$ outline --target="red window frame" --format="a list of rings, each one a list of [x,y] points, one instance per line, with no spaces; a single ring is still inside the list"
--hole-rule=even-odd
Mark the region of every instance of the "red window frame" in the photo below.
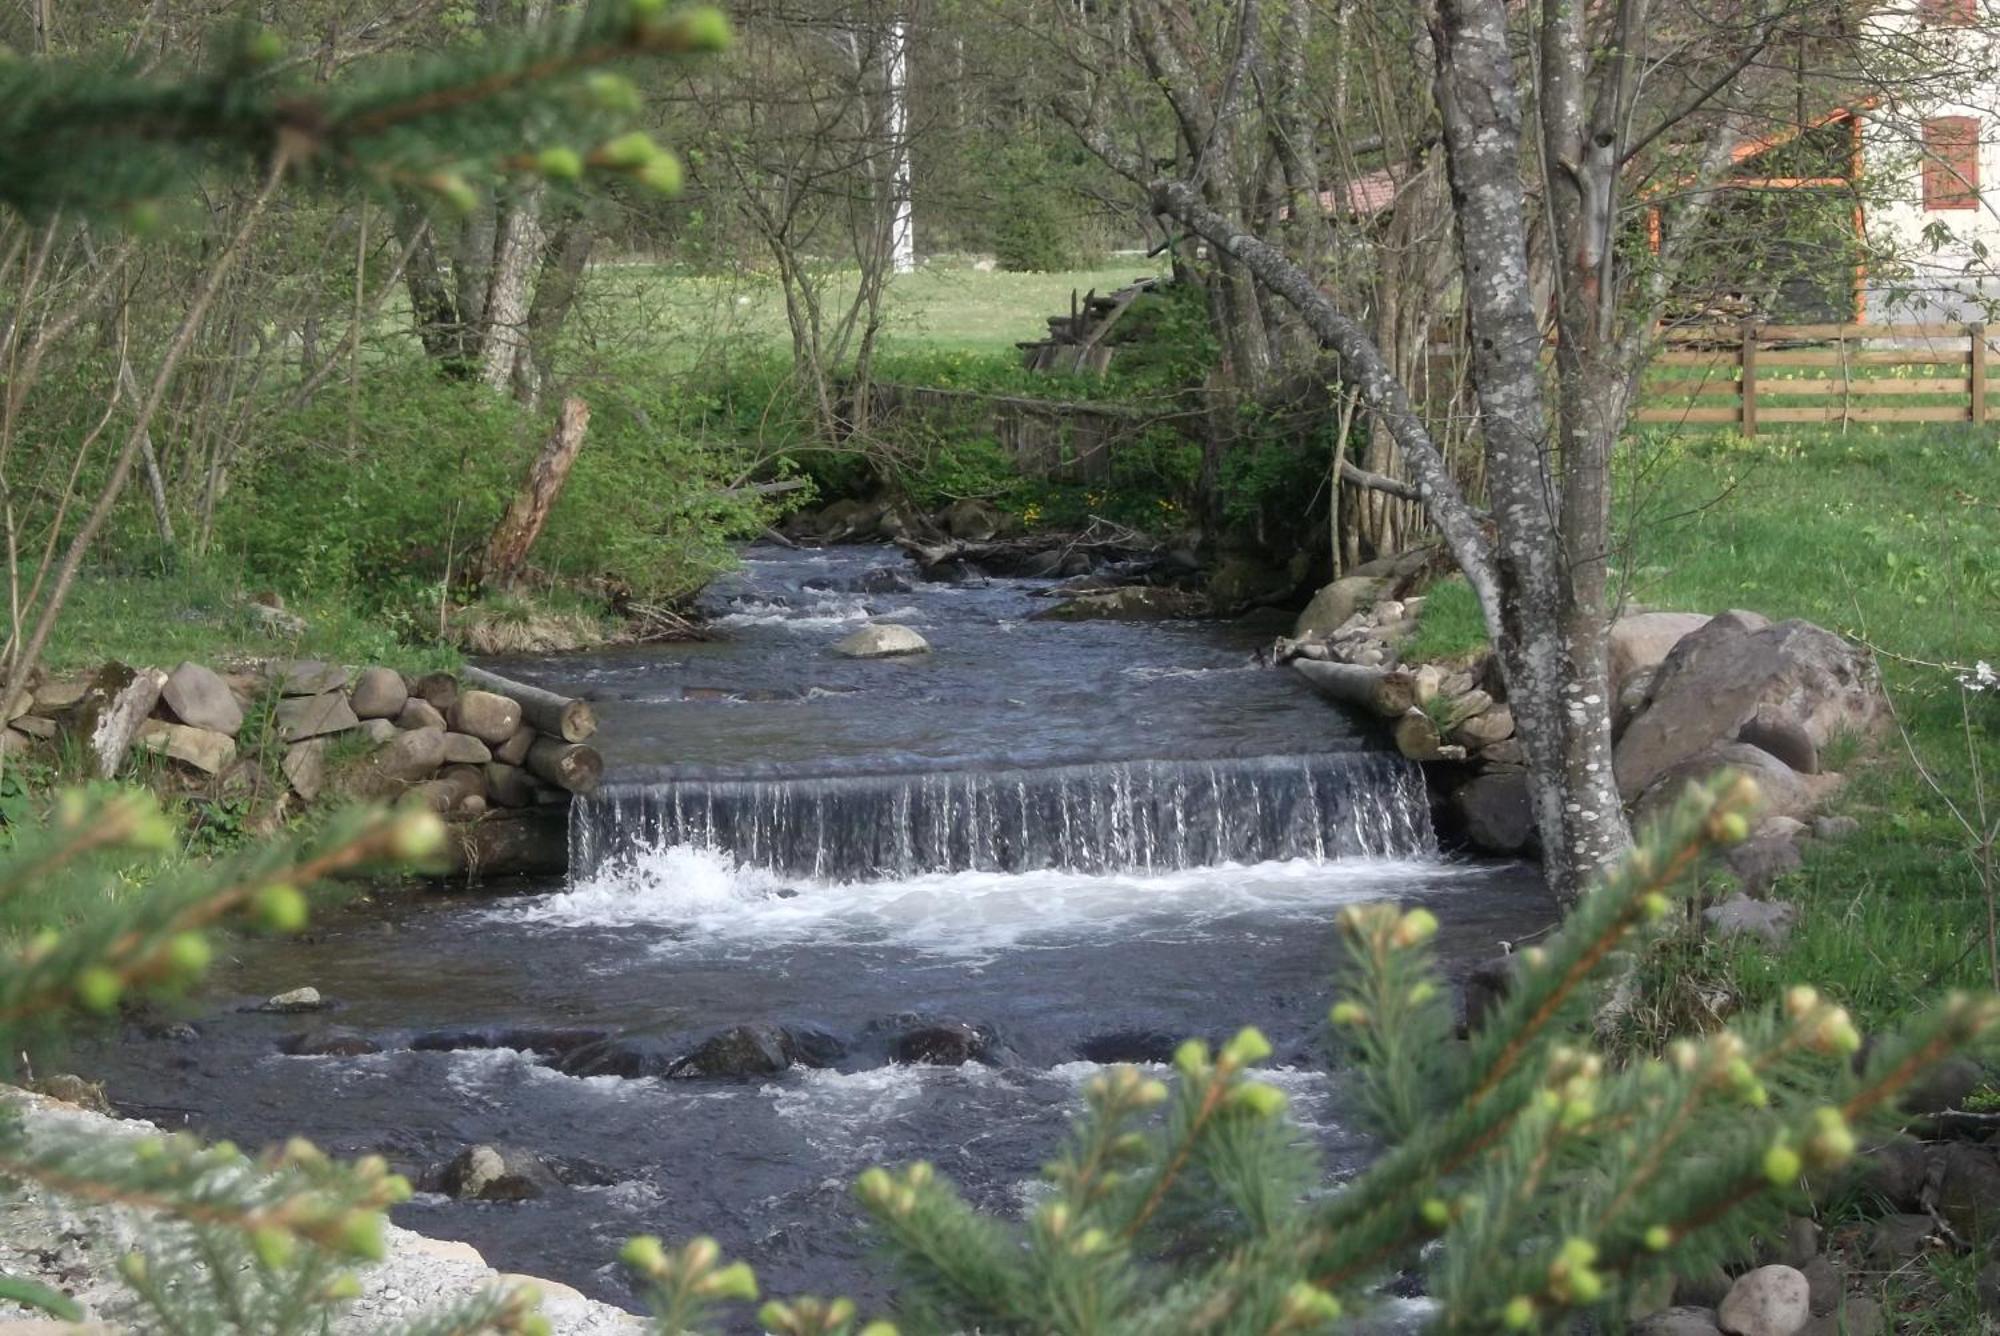
[[[1923,206],[1926,211],[1969,210],[1980,206],[1980,137],[1978,119],[1967,116],[1946,116],[1927,119],[1923,125]]]

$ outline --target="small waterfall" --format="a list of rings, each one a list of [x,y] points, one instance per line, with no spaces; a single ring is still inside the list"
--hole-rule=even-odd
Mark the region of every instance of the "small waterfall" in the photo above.
[[[684,845],[719,849],[744,864],[813,879],[843,881],[962,871],[1154,872],[1277,859],[1418,856],[1435,851],[1424,782],[1417,766],[1389,753],[1330,753],[1203,761],[1140,760],[1013,771],[915,773],[812,778],[614,782],[571,806],[569,871],[573,883],[633,852]]]

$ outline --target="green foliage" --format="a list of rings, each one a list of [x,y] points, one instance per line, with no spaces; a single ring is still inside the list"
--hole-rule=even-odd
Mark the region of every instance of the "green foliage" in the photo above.
[[[1000,154],[991,188],[1001,203],[991,242],[1000,267],[1006,271],[1049,273],[1094,266],[1102,258],[1084,226],[1077,200],[1065,183],[1063,165],[1051,160],[1049,149],[1030,140],[1011,144]]]
[[[248,578],[294,595],[336,595],[401,614],[412,637],[435,633],[439,584],[465,580],[547,430],[544,420],[473,385],[443,381],[414,365],[372,375],[352,405],[332,395],[274,422],[254,466],[242,476],[218,518],[219,539],[243,564]],[[654,392],[619,385],[594,395],[590,433],[532,557],[539,568],[574,581],[662,602],[683,597],[730,563],[728,542],[768,524],[770,510],[751,495],[727,490],[742,465],[734,450],[675,431],[672,406]],[[337,446],[347,435],[351,409],[354,432],[369,448],[350,453]]]
[[[151,223],[151,200],[182,189],[205,166],[260,172],[280,160],[336,185],[422,190],[461,212],[475,201],[473,181],[523,171],[565,180],[583,172],[630,177],[668,192],[678,186],[679,165],[642,136],[624,132],[638,107],[632,87],[599,68],[619,59],[713,51],[727,43],[727,24],[712,8],[667,15],[654,0],[599,0],[507,41],[490,41],[392,67],[379,62],[327,84],[312,81],[315,61],[285,60],[283,41],[270,31],[247,23],[220,34],[200,72],[154,71],[135,56],[122,63],[64,59],[0,62],[0,156],[9,166],[0,183],[0,204],[35,217],[66,207]]]

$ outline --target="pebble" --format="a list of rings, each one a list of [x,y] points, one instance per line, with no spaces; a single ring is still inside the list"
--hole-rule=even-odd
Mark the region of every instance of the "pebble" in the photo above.
[[[1737,1280],[1717,1310],[1717,1326],[1728,1336],[1796,1336],[1811,1320],[1808,1283],[1804,1275],[1790,1266],[1774,1265],[1751,1270]]]

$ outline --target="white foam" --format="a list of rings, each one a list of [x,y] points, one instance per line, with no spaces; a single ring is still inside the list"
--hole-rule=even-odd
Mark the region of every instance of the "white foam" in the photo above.
[[[674,954],[808,941],[893,942],[924,954],[963,957],[1108,937],[1176,940],[1198,934],[1217,920],[1248,914],[1267,920],[1324,922],[1331,906],[1397,895],[1419,878],[1432,885],[1455,874],[1448,864],[1383,859],[1297,860],[1211,867],[1154,874],[1041,871],[1016,874],[988,871],[929,874],[898,880],[834,883],[797,879],[742,865],[716,850],[679,845],[620,858],[565,892],[507,902],[486,911],[499,918],[571,927],[656,926],[676,930],[654,949]]]

